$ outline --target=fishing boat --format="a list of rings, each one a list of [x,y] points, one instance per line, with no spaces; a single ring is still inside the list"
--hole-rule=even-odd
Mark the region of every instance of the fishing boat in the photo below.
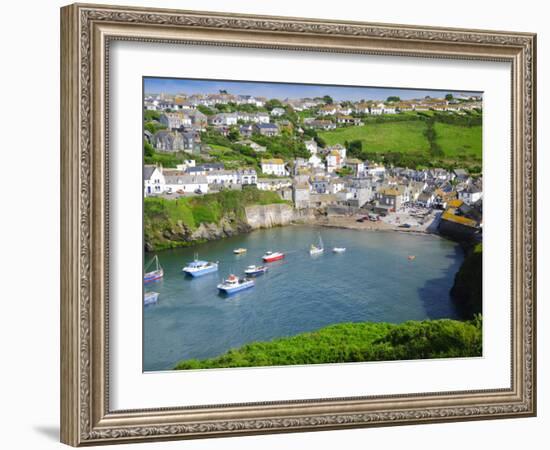
[[[323,253],[324,252],[324,248],[322,239],[320,233],[319,235],[319,242],[318,246],[312,244],[309,251],[310,255],[318,255]]]
[[[268,267],[267,266],[263,266],[249,265],[244,271],[245,274],[249,276],[254,276],[261,275],[267,272],[268,271]]]
[[[277,252],[267,251],[262,257],[263,261],[266,262],[272,262],[283,259],[285,255],[281,252]]]
[[[245,248],[238,248],[233,250],[233,253],[239,255],[243,254],[247,252],[247,249]]]
[[[221,283],[216,286],[222,292],[228,294],[232,294],[254,286],[254,281],[251,279],[243,278],[239,278],[232,274]]]
[[[195,254],[195,259],[182,269],[183,272],[193,277],[197,277],[205,275],[211,273],[218,271],[218,262],[211,262],[199,260],[197,254]]]
[[[417,257],[414,255],[409,255],[408,258],[408,260],[412,261]]]
[[[346,251],[346,248],[342,247],[334,247],[333,250],[334,253],[342,253]]]
[[[160,265],[158,255],[155,255],[153,259],[149,262],[145,268],[144,281],[144,285],[152,282],[157,281],[163,278],[164,273],[163,269]],[[147,272],[147,270],[151,267],[154,262],[155,264],[155,270]]]
[[[159,293],[151,291],[152,292],[145,292],[144,297],[144,304],[145,306],[157,303],[159,295]]]

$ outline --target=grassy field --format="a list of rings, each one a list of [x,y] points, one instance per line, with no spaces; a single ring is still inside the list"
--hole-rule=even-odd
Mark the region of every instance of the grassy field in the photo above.
[[[482,356],[481,316],[473,320],[465,322],[446,319],[422,321],[412,321],[401,324],[377,323],[348,323],[329,326],[316,331],[291,337],[277,339],[269,342],[255,342],[237,349],[233,349],[222,355],[211,359],[182,361],[175,366],[176,370],[240,367],[249,367],[354,362],[401,360]]]
[[[330,145],[338,143],[342,144],[346,141],[359,140],[363,141],[363,149],[373,152],[404,151],[427,151],[429,148],[428,142],[423,133],[426,128],[425,123],[416,119],[415,121],[387,123],[373,123],[362,126],[341,128],[333,131],[322,132],[318,135]]]
[[[419,120],[412,120],[404,122],[370,123],[357,127],[350,127],[319,133],[319,135],[327,144],[332,145],[339,143],[343,144],[347,141],[358,140],[362,141],[364,151],[375,153],[386,153],[390,152],[407,153],[427,153],[429,149],[429,143],[424,133],[427,127],[426,122]],[[482,131],[481,126],[468,127],[450,124],[435,122],[434,127],[436,134],[436,141],[442,148],[445,159],[459,161],[465,157],[480,161],[482,156]]]
[[[465,127],[435,122],[434,127],[436,134],[436,141],[442,148],[446,156],[451,157],[461,157],[468,155],[481,159],[482,153],[482,126]]]

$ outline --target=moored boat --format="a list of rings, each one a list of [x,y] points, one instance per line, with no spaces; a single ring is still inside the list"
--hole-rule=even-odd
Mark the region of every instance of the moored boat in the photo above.
[[[244,278],[239,278],[232,274],[221,283],[216,286],[222,292],[228,294],[232,294],[254,286],[254,281],[250,279]]]
[[[244,271],[245,274],[249,276],[255,276],[263,274],[267,272],[268,271],[268,267],[267,266],[263,266],[249,265]]]
[[[320,233],[319,235],[319,244],[317,245],[312,244],[309,251],[310,255],[318,255],[323,253],[324,251],[324,247],[322,239]]]
[[[159,293],[151,291],[149,292],[145,292],[144,297],[144,305],[146,306],[148,305],[157,303],[159,295]]]
[[[152,282],[157,281],[163,278],[164,272],[159,262],[158,255],[155,255],[153,259],[146,266],[145,270],[147,270],[151,267],[152,263],[155,263],[155,270],[144,273],[144,285]]]
[[[238,255],[243,254],[247,252],[247,249],[245,248],[238,248],[233,250],[233,253]]]
[[[408,258],[408,260],[412,261],[417,257],[414,255],[409,255]]]
[[[277,252],[267,251],[262,257],[263,261],[266,262],[272,262],[283,259],[285,255],[281,252]]]
[[[198,260],[198,255],[195,255],[195,259],[182,269],[183,272],[193,277],[197,277],[205,275],[211,273],[218,271],[218,262],[210,262],[206,261]]]
[[[346,251],[346,248],[342,247],[334,247],[333,250],[334,253],[342,253]]]

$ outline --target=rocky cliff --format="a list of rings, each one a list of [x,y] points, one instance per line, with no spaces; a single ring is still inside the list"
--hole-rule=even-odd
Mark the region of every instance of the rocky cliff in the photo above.
[[[191,226],[183,220],[163,217],[145,222],[145,251],[155,251],[170,248],[184,247],[207,241],[216,240],[252,231],[257,229],[288,225],[292,223],[303,223],[311,221],[315,218],[313,210],[296,210],[288,204],[250,205],[244,208],[244,214],[238,214],[234,212],[225,212],[217,222],[204,222],[196,226]]]
[[[271,205],[259,205],[249,206],[245,208],[246,221],[252,230],[263,228],[268,228],[286,225],[293,223],[303,223],[312,221],[315,217],[312,209],[297,210],[287,204],[273,204]]]

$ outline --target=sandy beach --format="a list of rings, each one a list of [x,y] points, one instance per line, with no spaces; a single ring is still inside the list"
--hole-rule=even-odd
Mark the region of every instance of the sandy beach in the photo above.
[[[377,221],[364,220],[363,222],[358,222],[359,218],[364,217],[364,215],[336,215],[320,217],[316,220],[318,225],[329,227],[359,230],[386,231],[395,231],[408,233],[437,234],[437,229],[440,218],[440,212],[433,211],[428,215],[424,221],[420,221],[413,217],[408,212],[404,211],[384,217]],[[410,228],[400,227],[401,224],[410,224]]]

